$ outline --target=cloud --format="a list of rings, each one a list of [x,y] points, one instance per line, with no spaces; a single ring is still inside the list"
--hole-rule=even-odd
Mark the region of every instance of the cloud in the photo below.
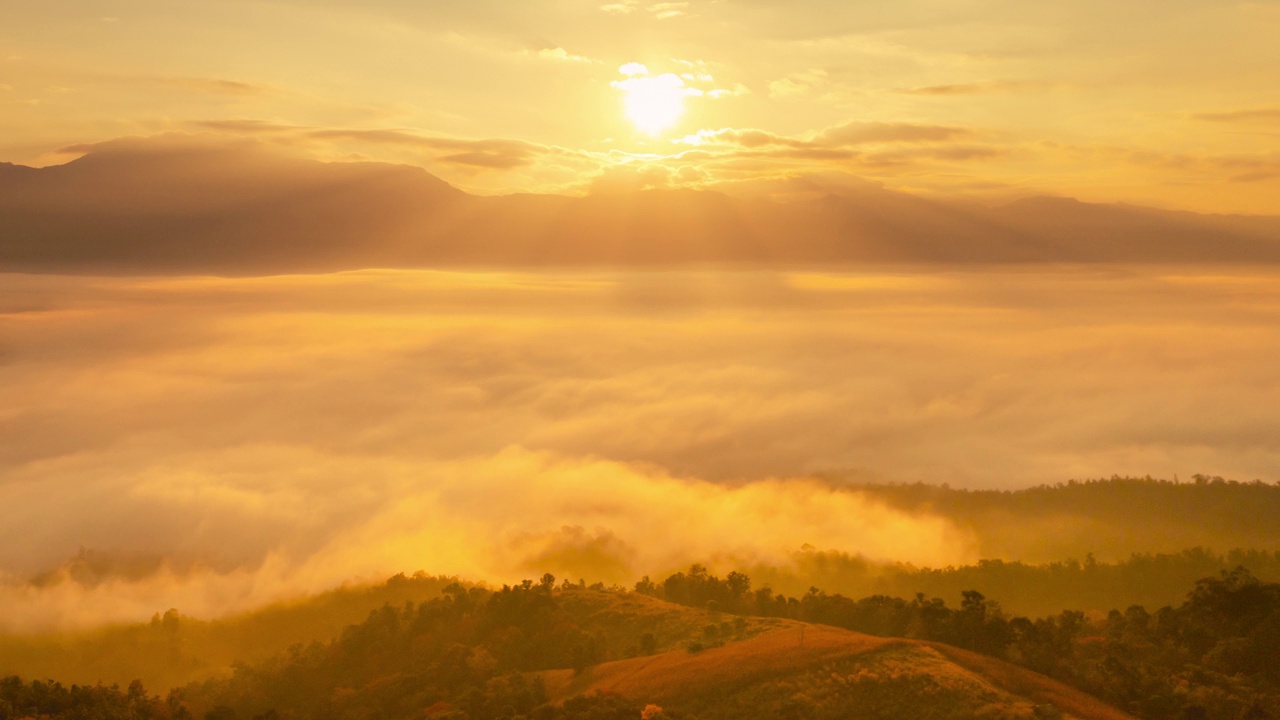
[[[893,166],[917,166],[923,161],[932,160],[948,162],[960,162],[989,159],[1003,156],[1008,152],[999,148],[983,146],[957,146],[916,147],[885,152],[865,153],[859,156],[866,165],[886,167]]]
[[[622,68],[630,70],[631,74],[623,72],[627,79],[611,81],[611,86],[625,91],[645,93],[671,94],[691,96],[700,96],[706,94],[703,90],[686,85],[682,77],[674,73],[667,73],[651,76],[637,72],[638,63],[629,63]]]
[[[648,6],[646,9],[653,14],[656,19],[663,20],[671,19],[686,15],[686,10],[689,4],[688,2],[659,2]]]
[[[827,72],[820,68],[813,68],[801,73],[797,73],[769,83],[769,94],[771,98],[782,99],[807,95],[828,86],[830,81]]]
[[[425,135],[414,131],[397,129],[321,128],[250,119],[192,121],[187,124],[195,128],[271,138],[286,137],[294,141],[314,141],[387,145],[432,151],[433,158],[438,162],[484,169],[507,170],[531,165],[538,156],[568,152],[560,149],[521,140],[496,138],[479,140]]]
[[[705,93],[708,97],[714,98],[733,97],[743,96],[751,93],[750,89],[741,83],[737,83],[731,88],[718,88],[710,90]]]
[[[713,99],[746,95],[751,92],[745,85],[738,83],[730,88],[708,87],[716,78],[708,71],[704,63],[675,59],[674,63],[685,67],[690,71],[678,73],[669,72],[651,76],[648,67],[638,62],[629,62],[619,67],[619,73],[625,76],[625,80],[615,80],[610,83],[612,87],[645,95],[655,93],[660,97],[672,94],[687,96],[706,97]]]
[[[153,80],[160,84],[194,92],[220,95],[241,96],[265,95],[271,92],[270,88],[262,85],[242,81],[218,78],[184,77],[162,77]]]
[[[1280,168],[1275,169],[1254,171],[1235,174],[1230,176],[1228,180],[1233,183],[1251,183],[1260,182],[1280,178]]]
[[[74,627],[111,620],[142,620],[158,607],[177,607],[187,613],[206,617],[248,608],[362,577],[386,577],[390,569],[428,565],[438,572],[506,583],[544,573],[626,583],[642,573],[668,571],[696,560],[736,559],[740,562],[786,562],[788,553],[806,545],[856,547],[872,557],[889,555],[953,562],[969,559],[973,540],[939,519],[909,515],[814,481],[768,481],[735,487],[673,477],[661,472],[593,459],[567,459],[510,448],[484,459],[417,464],[417,477],[410,468],[330,457],[333,470],[311,480],[327,484],[324,493],[340,493],[343,475],[358,471],[395,501],[371,505],[358,498],[359,512],[334,517],[334,506],[313,493],[306,502],[331,523],[323,536],[304,529],[289,508],[271,510],[302,488],[270,487],[254,468],[233,491],[218,474],[232,469],[210,456],[209,473],[178,475],[171,490],[141,479],[129,499],[106,503],[106,513],[133,505],[141,512],[164,512],[222,526],[234,521],[260,537],[266,522],[308,537],[304,543],[290,542],[241,563],[176,563],[170,560],[100,562],[106,571],[89,576],[72,564],[41,575],[37,582],[0,582],[0,597],[6,604],[5,626],[27,630]],[[275,462],[300,462],[313,473],[320,456],[263,448],[258,457]],[[252,458],[254,450],[246,448],[239,455]],[[206,533],[197,528],[188,542]]]
[[[1170,477],[1200,472],[1274,481],[1280,457],[1270,430],[1280,423],[1280,390],[1273,381],[1279,284],[1269,270],[1166,275],[1157,270],[974,270],[959,273],[582,272],[570,273],[367,272],[246,279],[5,276],[0,284],[0,386],[6,389],[0,432],[0,598],[9,628],[66,627],[107,620],[138,620],[171,606],[204,617],[342,583],[418,569],[508,582],[541,571],[624,579],[707,559],[727,566],[742,558],[781,562],[801,544],[937,566],[973,559],[966,534],[929,516],[905,516],[807,476],[832,470],[880,480],[1008,487],[1122,473]],[[83,547],[117,563],[90,576],[58,570]]]
[[[622,0],[619,2],[609,3],[598,6],[600,10],[608,14],[621,15],[630,15],[642,9],[648,12],[657,20],[668,20],[687,15],[689,2],[683,1],[649,3],[645,5],[638,0]]]
[[[1230,183],[1252,183],[1266,181],[1280,176],[1280,153],[1274,152],[1266,153],[1206,156],[1144,152],[1109,149],[1093,149],[1094,154],[1118,157],[1134,165],[1153,168],[1201,177],[1218,177]],[[1090,152],[1086,149],[1075,149],[1079,152]]]
[[[561,576],[598,578],[603,581],[627,584],[634,572],[633,563],[639,554],[635,548],[619,538],[610,530],[599,528],[590,533],[580,526],[564,526],[557,532],[521,535],[511,540],[510,549],[514,557],[520,557],[519,568],[531,577],[538,576],[552,568],[558,568]]]
[[[565,62],[586,63],[590,64],[598,62],[590,58],[584,56],[572,54],[560,47],[540,49],[537,54],[540,58],[549,60]]]
[[[873,143],[919,143],[946,142],[971,136],[973,131],[960,127],[916,124],[911,123],[851,122],[846,124],[828,129],[819,134],[815,142],[822,145],[845,146]]]
[[[138,158],[207,154],[219,156],[222,161],[228,161],[243,151],[262,150],[260,143],[254,137],[243,137],[228,139],[207,134],[195,135],[184,133],[167,133],[145,137],[124,137],[98,143],[81,143],[60,147],[52,152],[57,155],[83,155],[92,153],[103,156]],[[265,128],[262,132],[269,132],[270,123],[249,125],[256,128]]]
[[[1042,87],[1037,83],[1022,81],[990,81],[986,82],[934,85],[903,89],[897,91],[904,94],[930,96],[965,96],[1011,92],[1015,92]]]
[[[1223,112],[1200,113],[1194,116],[1198,119],[1211,122],[1232,123],[1280,123],[1280,108],[1260,108]]]
[[[676,156],[679,160],[698,161],[711,168],[714,178],[726,182],[737,182],[753,174],[763,178],[787,177],[797,172],[812,172],[824,166],[836,166],[848,172],[860,172],[875,177],[914,175],[917,179],[938,171],[941,165],[988,160],[1008,154],[1008,149],[973,142],[980,134],[970,128],[897,122],[864,122],[854,121],[800,137],[788,136],[753,128],[706,129],[672,141],[676,145],[697,148]],[[744,164],[742,177],[733,173],[736,164]]]
[[[617,194],[630,193],[650,189],[667,187],[672,183],[673,171],[664,165],[640,162],[634,162],[607,166],[589,179],[588,190],[591,194]]]
[[[320,129],[306,132],[305,137],[324,140],[357,141],[418,147],[443,152],[435,157],[439,162],[493,169],[509,169],[530,165],[536,156],[550,152],[548,147],[520,140],[500,139],[474,140],[425,136],[406,131],[390,130]]]
[[[295,133],[308,128],[301,126],[277,122],[254,119],[219,119],[215,120],[199,120],[187,121],[187,125],[198,129],[252,135],[267,134]]]
[[[831,158],[853,156],[849,149],[867,145],[886,145],[939,144],[972,137],[976,134],[967,128],[906,123],[851,122],[821,131],[809,139],[789,137],[762,130],[725,128],[717,130],[704,130],[677,140],[681,144],[700,146],[719,144],[736,146],[752,150],[773,149],[774,154],[796,157]],[[952,153],[956,158],[980,156],[976,149],[970,148],[965,151]],[[946,154],[936,150],[931,153],[938,157]]]
[[[604,4],[599,6],[600,11],[612,14],[624,15],[628,15],[639,9],[639,4],[638,0],[622,0],[621,2]]]

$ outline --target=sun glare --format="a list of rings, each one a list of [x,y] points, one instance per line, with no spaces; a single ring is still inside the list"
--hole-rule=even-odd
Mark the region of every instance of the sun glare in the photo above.
[[[620,72],[628,77],[624,80],[612,82],[613,86],[624,91],[624,107],[626,115],[636,128],[650,135],[655,135],[674,126],[684,112],[684,98],[697,91],[686,86],[683,80],[677,75],[668,73],[651,77],[646,67],[638,63],[628,63],[620,68]]]

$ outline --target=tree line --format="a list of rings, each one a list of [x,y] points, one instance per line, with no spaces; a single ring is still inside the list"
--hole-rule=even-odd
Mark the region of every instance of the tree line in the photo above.
[[[183,686],[161,697],[149,695],[138,681],[122,689],[4,678],[0,683],[0,720],[30,717],[131,720],[264,720],[428,717],[446,720],[545,720],[677,718],[678,714],[614,697],[595,696],[552,704],[538,670],[581,670],[605,660],[667,651],[673,639],[626,604],[631,592],[710,612],[699,636],[682,627],[689,651],[742,636],[752,616],[820,623],[880,636],[903,637],[949,644],[1013,662],[1063,681],[1145,719],[1214,720],[1280,717],[1280,584],[1261,581],[1242,567],[1197,581],[1182,603],[1149,610],[1137,604],[1102,615],[1071,610],[1036,618],[1011,615],[976,589],[962,592],[957,606],[919,592],[911,598],[876,595],[855,599],[814,588],[798,597],[755,586],[747,574],[735,571],[722,578],[695,564],[658,582],[644,577],[630,590],[561,582],[550,576],[496,589],[452,583],[437,598],[381,607],[328,643],[298,644],[264,662],[237,665],[231,676]]]
[[[1261,581],[1243,567],[1198,580],[1181,604],[1150,611],[1138,604],[1102,616],[1071,609],[1036,619],[1006,614],[998,604],[976,590],[963,590],[958,607],[920,593],[909,599],[878,594],[857,600],[813,587],[800,597],[782,595],[765,586],[752,590],[749,576],[735,571],[722,579],[696,564],[687,572],[675,573],[658,584],[646,577],[636,584],[635,591],[685,605],[726,612],[784,618],[835,626],[878,636],[914,638],[948,644],[1007,660],[1060,680],[1144,718],[1235,720],[1280,717],[1280,584]]]

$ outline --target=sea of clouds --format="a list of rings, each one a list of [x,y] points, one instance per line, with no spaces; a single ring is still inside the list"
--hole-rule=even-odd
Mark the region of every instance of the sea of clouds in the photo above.
[[[0,630],[30,631],[145,619],[169,607],[205,618],[347,583],[417,569],[503,583],[543,573],[624,583],[692,563],[780,562],[803,545],[934,566],[976,560],[972,534],[935,516],[907,514],[875,504],[841,482],[863,480],[1010,488],[1118,473],[1170,477],[1198,472],[1274,482],[1280,475],[1280,370],[1280,278],[1246,270],[1004,269],[962,271],[538,273],[387,271],[258,278],[0,276]]]

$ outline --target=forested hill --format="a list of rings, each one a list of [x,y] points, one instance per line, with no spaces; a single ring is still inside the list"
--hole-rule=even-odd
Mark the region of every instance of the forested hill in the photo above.
[[[125,689],[0,679],[0,717],[261,720],[288,718],[430,718],[453,720],[627,720],[926,717],[941,720],[965,718],[1123,720],[1130,717],[1226,720],[1280,715],[1280,675],[1273,660],[1280,633],[1280,588],[1240,570],[1200,580],[1177,607],[1116,609],[1103,618],[1072,610],[1037,619],[1010,616],[976,589],[964,592],[958,606],[922,595],[909,599],[876,596],[857,600],[812,589],[801,597],[785,597],[737,572],[721,579],[697,565],[655,583],[645,577],[632,590],[556,582],[552,576],[495,591],[455,584],[427,602],[381,607],[332,642],[298,645],[268,661],[238,667],[232,676],[179,688],[161,700],[136,682]]]
[[[958,597],[965,589],[978,588],[1012,612],[1029,615],[1049,615],[1068,609],[1096,612],[1137,604],[1153,607],[1176,604],[1198,579],[1243,567],[1262,580],[1280,582],[1280,552],[1234,550],[1223,554],[1195,547],[1176,553],[1137,553],[1122,561],[1111,562],[1071,559],[1040,564],[987,560],[959,567],[921,568],[899,563],[878,563],[844,553],[807,550],[794,553],[788,565],[760,564],[746,569],[750,576],[782,592],[800,595],[813,586],[855,597],[874,595],[911,596],[918,592],[940,597]]]
[[[906,484],[857,484],[856,490],[892,507],[910,511],[927,511],[941,515],[974,534],[981,558],[1043,563],[1075,559],[1083,562],[1091,555],[1099,561],[1128,559],[1133,553],[1174,553],[1198,547],[1224,552],[1239,548],[1280,551],[1280,485],[1256,480],[1247,482],[1197,475],[1183,482],[1142,478],[1119,478],[1070,482],[1013,491],[953,489],[946,485]]]
[[[72,683],[117,683],[125,687],[134,678],[145,678],[147,687],[161,691],[229,671],[234,662],[258,663],[298,642],[329,641],[379,607],[419,603],[435,598],[458,579],[417,573],[412,576],[398,575],[374,587],[348,587],[243,615],[211,620],[187,617],[175,609],[157,615],[149,622],[62,634],[0,636],[0,676],[8,674],[55,678]],[[801,598],[812,587],[854,598],[873,596],[959,598],[964,591],[976,588],[1011,614],[1045,618],[1071,609],[1096,615],[1137,604],[1152,608],[1179,604],[1196,581],[1242,566],[1264,581],[1280,582],[1280,553],[1247,551],[1219,554],[1190,549],[1176,554],[1140,554],[1118,563],[1056,562],[1040,565],[994,561],[937,569],[879,564],[846,554],[805,551],[796,553],[788,566],[759,565],[741,568],[759,586],[769,585],[777,593]]]

